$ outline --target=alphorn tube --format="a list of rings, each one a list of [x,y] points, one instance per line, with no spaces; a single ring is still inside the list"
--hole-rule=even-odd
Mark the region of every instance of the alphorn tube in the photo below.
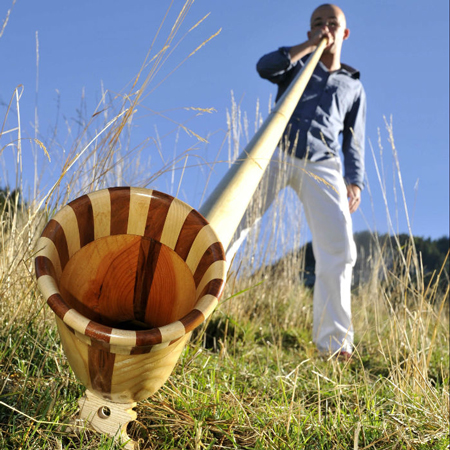
[[[288,89],[279,100],[260,128],[240,155],[237,160],[223,178],[199,211],[209,222],[221,240],[223,246],[226,250],[268,165],[290,119],[298,103],[327,44],[327,39],[323,38],[316,49],[310,56],[305,65],[293,81]]]

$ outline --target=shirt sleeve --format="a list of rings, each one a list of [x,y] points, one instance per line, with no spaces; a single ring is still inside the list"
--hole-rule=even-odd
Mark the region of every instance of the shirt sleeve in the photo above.
[[[366,97],[364,89],[360,83],[360,89],[349,112],[346,117],[344,123],[342,149],[344,157],[345,179],[348,184],[354,184],[363,189],[364,185],[364,165],[365,143],[366,102]]]
[[[283,82],[287,73],[296,65],[291,62],[289,51],[290,47],[281,47],[277,50],[267,54],[260,58],[256,67],[259,74],[263,79],[266,79],[273,83],[279,84]]]

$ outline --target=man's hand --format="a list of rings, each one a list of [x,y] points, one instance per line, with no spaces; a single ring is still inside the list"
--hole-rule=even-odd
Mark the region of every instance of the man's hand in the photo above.
[[[334,37],[332,33],[330,31],[327,26],[324,26],[319,29],[317,29],[308,33],[309,43],[312,47],[317,47],[323,37],[327,37],[327,43],[326,48],[330,47],[333,43],[334,41]]]
[[[347,195],[349,202],[349,207],[350,213],[354,213],[358,208],[360,206],[361,198],[361,190],[357,185],[353,184],[349,184],[348,186],[347,184]]]
[[[291,61],[293,64],[304,56],[315,51],[320,42],[321,38],[325,36],[328,40],[326,48],[330,48],[334,41],[334,37],[330,31],[329,31],[328,27],[325,26],[313,32],[308,32],[308,40],[300,44],[296,45],[289,50]]]

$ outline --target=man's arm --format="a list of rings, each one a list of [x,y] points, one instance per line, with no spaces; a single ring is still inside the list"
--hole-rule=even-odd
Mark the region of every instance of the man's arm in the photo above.
[[[366,106],[366,98],[364,90],[361,84],[361,89],[352,107],[345,120],[344,125],[342,149],[344,156],[345,177],[347,184],[347,190],[350,212],[353,213],[359,206],[361,198],[361,191],[364,186],[364,162]]]
[[[282,47],[278,50],[265,55],[257,62],[257,71],[261,77],[277,84],[283,83],[285,81],[289,81],[289,77],[286,75],[296,64],[300,59],[314,51],[317,47],[322,37],[326,36],[329,44],[333,42],[333,37],[326,29],[322,29],[309,36],[311,38],[300,44],[290,47]]]
[[[287,76],[286,74],[295,66],[291,62],[289,55],[289,49],[286,47],[282,47],[277,50],[261,57],[256,66],[257,71],[262,78],[274,83],[278,84],[283,82]]]

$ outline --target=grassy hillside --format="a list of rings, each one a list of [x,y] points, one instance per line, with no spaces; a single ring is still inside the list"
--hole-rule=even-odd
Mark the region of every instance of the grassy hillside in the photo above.
[[[375,278],[359,290],[353,301],[356,333],[356,357],[350,362],[327,360],[317,353],[311,341],[312,293],[298,281],[293,281],[285,267],[282,273],[265,271],[231,280],[224,299],[207,324],[197,331],[169,380],[157,394],[137,406],[138,421],[130,427],[130,436],[141,442],[141,449],[300,449],[444,449],[448,447],[449,383],[448,303],[444,306],[445,296],[436,297],[433,285],[424,287],[400,273],[390,273],[387,282],[381,283]],[[77,414],[77,401],[84,389],[74,376],[61,349],[53,316],[37,291],[32,268],[32,247],[15,239],[16,245],[11,249],[11,241],[4,235],[2,252],[0,370],[0,449],[107,449],[120,448],[109,439],[85,429],[69,432],[65,427]],[[17,231],[25,242],[28,235],[23,228]],[[9,259],[11,270],[6,270],[7,254],[16,256]],[[243,293],[228,299],[231,294],[246,289]]]
[[[447,258],[431,277],[425,278],[414,238],[410,238],[401,245],[377,248],[376,257],[372,257],[372,272],[354,288],[353,308],[356,345],[354,358],[348,363],[325,358],[317,352],[311,341],[312,307],[311,289],[305,286],[298,274],[306,253],[294,252],[275,266],[254,265],[254,256],[260,248],[253,248],[251,239],[240,260],[235,263],[222,301],[207,323],[197,329],[168,382],[152,397],[137,405],[138,420],[128,427],[130,436],[140,442],[141,449],[414,449],[447,449],[449,444],[449,323]],[[38,202],[21,202],[19,196],[5,196],[1,213],[0,260],[0,449],[119,449],[113,440],[83,427],[67,428],[77,418],[78,402],[85,389],[75,377],[62,350],[53,315],[37,289],[33,263],[36,239],[52,214],[39,207]],[[50,197],[56,212],[64,203],[64,197]],[[270,238],[265,251],[271,253]]]

